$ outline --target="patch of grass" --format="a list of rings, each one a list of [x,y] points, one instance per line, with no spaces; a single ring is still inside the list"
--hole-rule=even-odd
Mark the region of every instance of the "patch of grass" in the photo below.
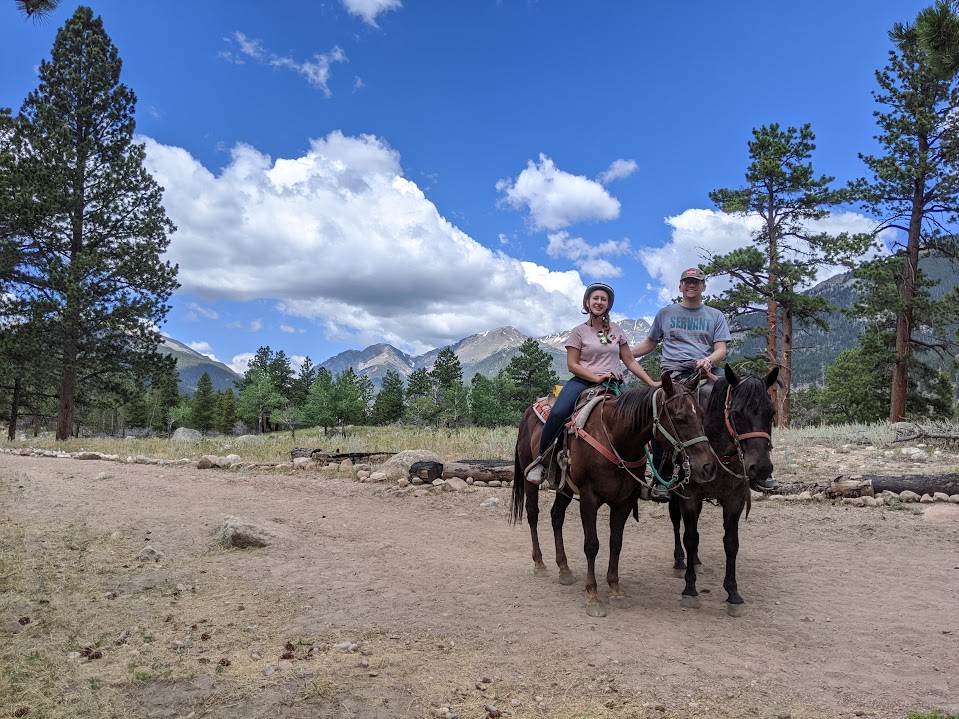
[[[934,710],[930,712],[910,712],[907,719],[959,719],[959,714],[949,714],[945,713],[940,710]]]
[[[276,432],[240,442],[234,437],[205,438],[194,442],[173,442],[164,438],[127,439],[113,438],[84,438],[58,442],[49,434],[28,438],[27,442],[0,442],[0,447],[28,447],[66,452],[93,451],[125,458],[140,456],[166,460],[187,459],[194,460],[205,454],[218,455],[239,454],[244,462],[280,463],[290,461],[290,450],[296,447],[308,447],[341,452],[397,452],[410,449],[430,449],[447,458],[508,459],[512,457],[516,439],[516,427],[506,427],[493,429],[477,428],[364,427],[349,427],[344,435],[325,435],[320,427],[297,431],[295,442],[289,432]]]

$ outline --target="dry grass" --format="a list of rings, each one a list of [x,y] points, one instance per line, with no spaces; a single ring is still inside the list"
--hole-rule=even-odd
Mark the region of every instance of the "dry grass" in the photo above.
[[[323,430],[314,428],[297,431],[295,441],[289,432],[277,432],[239,441],[234,437],[205,438],[194,442],[172,442],[164,438],[133,439],[103,438],[82,438],[58,443],[49,432],[36,437],[28,436],[25,442],[1,442],[0,447],[28,447],[69,452],[84,450],[118,455],[122,457],[141,455],[158,459],[195,459],[205,454],[220,455],[235,453],[250,462],[289,462],[291,449],[298,447],[321,448],[328,451],[353,452],[395,452],[411,449],[432,449],[443,456],[476,459],[508,459],[512,457],[516,436],[516,428],[485,429],[481,428],[442,429],[399,427],[349,427],[344,434],[324,435]]]

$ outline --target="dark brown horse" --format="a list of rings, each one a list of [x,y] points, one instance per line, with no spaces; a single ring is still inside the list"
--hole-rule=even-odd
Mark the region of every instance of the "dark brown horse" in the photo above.
[[[771,432],[775,409],[767,391],[778,378],[778,368],[774,368],[764,379],[746,375],[739,377],[727,364],[723,376],[716,382],[706,403],[704,425],[709,442],[722,463],[715,480],[707,485],[694,483],[673,492],[668,503],[674,532],[674,572],[687,580],[682,595],[683,606],[694,607],[699,605],[696,577],[699,541],[698,520],[705,499],[714,499],[722,506],[726,565],[723,585],[727,593],[727,612],[734,616],[742,613],[744,601],[739,593],[736,578],[736,567],[739,545],[739,522],[744,510],[748,516],[750,486],[759,490],[772,473],[771,448]],[[680,541],[680,521],[686,525]],[[690,563],[684,563],[683,546]]]
[[[594,408],[581,433],[569,437],[569,482],[578,490],[587,564],[587,613],[591,616],[605,616],[607,611],[598,594],[595,572],[595,559],[599,549],[596,521],[599,506],[606,503],[610,508],[610,555],[607,579],[613,599],[625,597],[619,583],[618,567],[625,522],[636,506],[643,471],[644,447],[654,437],[672,452],[672,458],[688,469],[689,484],[698,486],[712,481],[719,462],[704,435],[702,413],[688,389],[664,376],[662,389],[643,388],[630,390],[618,397],[610,397]],[[537,531],[539,487],[526,481],[523,472],[536,455],[543,425],[530,407],[521,422],[516,446],[511,519],[515,523],[522,518],[524,502],[531,534],[534,574],[546,574]],[[551,514],[559,578],[561,584],[572,584],[575,580],[567,562],[562,532],[565,512],[574,495],[567,490],[557,492]]]

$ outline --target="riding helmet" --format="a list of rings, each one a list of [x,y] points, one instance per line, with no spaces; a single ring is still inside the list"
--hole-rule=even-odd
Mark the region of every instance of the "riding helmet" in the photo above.
[[[583,308],[586,313],[588,313],[588,300],[594,290],[601,290],[606,292],[609,298],[609,305],[607,309],[607,312],[612,309],[615,296],[614,290],[608,284],[597,282],[589,285],[586,289],[583,300]]]

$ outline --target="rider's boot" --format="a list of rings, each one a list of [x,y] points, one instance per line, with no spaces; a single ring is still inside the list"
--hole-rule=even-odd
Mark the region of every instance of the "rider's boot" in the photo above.
[[[538,485],[543,481],[545,468],[543,464],[544,460],[541,454],[534,461],[526,470],[526,481],[530,482],[531,484]]]
[[[778,481],[772,476],[770,476],[762,482],[758,483],[761,488],[768,491],[779,489],[780,486]]]

